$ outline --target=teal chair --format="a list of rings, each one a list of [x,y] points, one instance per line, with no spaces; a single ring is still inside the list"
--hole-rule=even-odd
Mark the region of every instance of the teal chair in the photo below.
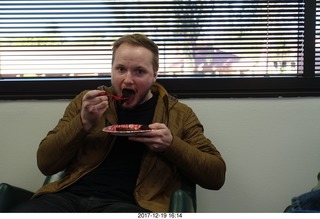
[[[182,188],[175,191],[171,199],[170,203],[169,212],[196,212],[197,208],[196,199],[196,185],[185,180],[184,181]],[[13,207],[21,203],[26,201],[31,198],[34,193],[30,191],[4,183],[0,183],[0,212],[7,212]],[[45,184],[56,181],[60,179],[65,175],[63,171],[54,175],[46,177],[43,184]]]

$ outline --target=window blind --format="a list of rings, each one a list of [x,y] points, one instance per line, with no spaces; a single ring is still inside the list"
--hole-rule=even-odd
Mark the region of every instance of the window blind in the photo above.
[[[92,0],[78,0],[18,1],[0,1],[0,74],[2,79],[9,78],[37,78],[64,77],[68,78],[81,77],[110,76],[111,60],[111,43],[124,34],[135,33],[139,32],[147,35],[158,44],[160,51],[160,64],[159,75],[163,76],[184,77],[253,76],[301,75],[303,71],[304,33],[304,0],[211,0],[207,1],[203,0],[150,0],[146,1],[134,0],[129,1],[109,0],[102,1]]]

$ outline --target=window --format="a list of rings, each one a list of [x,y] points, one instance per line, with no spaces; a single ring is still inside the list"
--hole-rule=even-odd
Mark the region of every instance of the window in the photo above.
[[[228,1],[218,0],[133,0],[129,1],[109,0],[80,0],[18,1],[0,1],[0,98],[70,98],[85,89],[92,89],[102,84],[110,85],[111,53],[111,43],[124,34],[139,32],[146,34],[158,44],[160,52],[159,82],[167,88],[169,92],[180,97],[282,96],[318,95],[320,90],[317,42],[318,38],[316,12],[320,7],[320,0],[232,0]]]

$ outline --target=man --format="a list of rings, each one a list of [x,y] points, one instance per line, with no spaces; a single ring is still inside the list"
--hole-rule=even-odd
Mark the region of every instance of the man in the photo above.
[[[23,212],[142,212],[146,211],[159,212],[168,211],[170,198],[174,191],[181,187],[182,176],[204,188],[216,190],[220,189],[224,183],[226,167],[223,159],[210,140],[203,135],[203,127],[192,110],[187,106],[168,94],[166,90],[156,82],[159,64],[158,46],[151,40],[142,34],[133,34],[124,36],[117,40],[113,46],[111,87],[106,87],[102,90],[95,90],[85,91],[81,93],[71,101],[57,125],[40,143],[37,153],[37,164],[43,174],[50,175],[65,170],[66,175],[62,180],[45,185],[37,191],[33,199],[13,210]],[[147,124],[151,130],[132,136],[116,136],[102,131],[102,128],[117,124]],[[124,96],[125,100],[119,101],[107,96],[111,94]]]

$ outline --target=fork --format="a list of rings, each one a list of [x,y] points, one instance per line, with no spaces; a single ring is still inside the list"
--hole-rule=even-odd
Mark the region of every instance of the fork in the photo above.
[[[103,95],[105,95],[112,98],[116,100],[120,100],[119,101],[128,99],[128,97],[120,97],[112,94],[108,94],[106,93]],[[103,91],[104,91],[104,87],[106,86],[102,85],[100,86],[98,86],[97,89]]]
[[[112,94],[108,94],[106,93],[105,95],[112,98],[116,100],[125,100],[129,98],[127,97],[120,97]]]

